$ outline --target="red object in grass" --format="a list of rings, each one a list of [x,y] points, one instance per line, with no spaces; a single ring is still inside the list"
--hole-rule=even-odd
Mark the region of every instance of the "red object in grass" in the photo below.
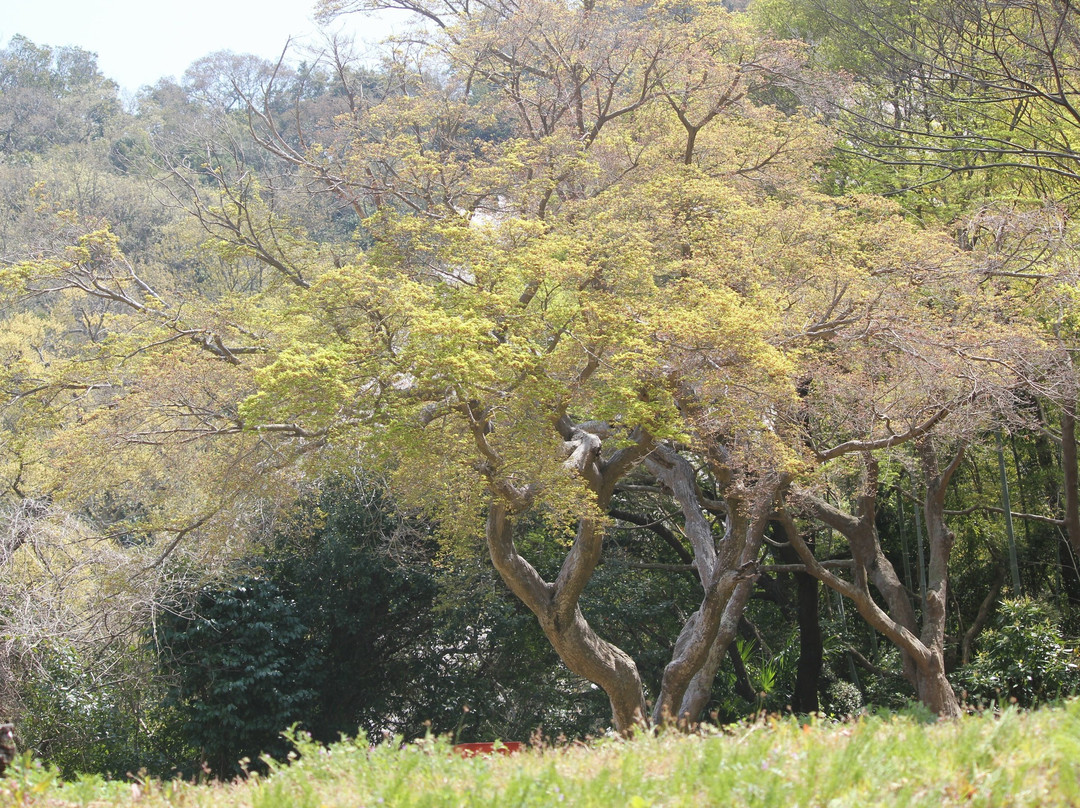
[[[500,743],[497,749],[495,742],[475,742],[471,743],[462,743],[454,745],[453,751],[463,757],[470,757],[487,754],[494,754],[511,755],[520,751],[523,746],[523,742],[510,742]]]

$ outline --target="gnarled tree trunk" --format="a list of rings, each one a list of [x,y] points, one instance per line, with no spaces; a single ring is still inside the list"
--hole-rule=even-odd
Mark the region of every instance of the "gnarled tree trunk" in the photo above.
[[[486,443],[484,422],[475,418],[474,435],[484,454],[493,461],[487,475],[493,496],[486,525],[486,541],[493,564],[509,588],[536,616],[545,635],[568,668],[603,688],[610,699],[614,728],[624,735],[648,721],[641,678],[633,659],[619,648],[598,636],[585,619],[579,607],[579,599],[601,558],[604,529],[594,515],[579,518],[577,534],[554,582],[547,582],[517,550],[513,538],[513,512],[530,507],[533,493],[499,477],[494,467],[499,458]],[[594,495],[598,512],[606,512],[616,482],[648,452],[652,444],[646,435],[638,435],[630,446],[617,450],[606,459],[601,455],[602,439],[610,434],[610,427],[602,423],[573,424],[565,415],[556,425],[564,439],[567,454],[566,467],[580,475]]]
[[[742,514],[743,493],[728,495],[728,525],[719,553],[714,556],[711,569],[702,579],[705,592],[701,605],[681,634],[671,661],[665,669],[660,692],[653,709],[654,721],[692,722],[696,720],[708,699],[716,669],[733,637],[757,576],[756,558],[777,498],[790,479],[785,475],[774,475],[758,481],[752,493],[749,514]],[[692,515],[701,516],[696,496],[684,503],[676,492],[689,528]],[[705,564],[699,564],[699,570],[705,571]]]
[[[624,734],[647,721],[647,715],[641,679],[635,663],[625,652],[597,635],[582,615],[575,596],[572,603],[560,597],[558,585],[546,582],[529,562],[518,554],[513,539],[513,523],[506,503],[497,501],[490,506],[486,530],[489,552],[494,566],[508,586],[536,616],[543,631],[557,653],[570,670],[596,684],[606,692],[611,703],[613,724],[617,731]],[[595,524],[579,528],[579,541],[582,531],[596,533]]]
[[[948,483],[963,457],[964,450],[960,449],[945,470],[940,469],[936,452],[930,438],[918,442],[917,447],[925,476],[926,492],[924,507],[929,549],[929,561],[927,573],[927,598],[921,636],[922,642],[931,651],[928,660],[919,666],[917,687],[920,700],[936,713],[946,717],[956,717],[961,714],[959,703],[945,675],[944,649],[949,559],[955,536],[945,523],[945,494]]]
[[[963,455],[962,449],[944,471],[939,470],[936,453],[928,439],[923,439],[918,447],[927,486],[925,505],[930,556],[926,613],[920,631],[909,599],[894,569],[882,551],[874,523],[877,492],[877,462],[868,454],[864,455],[865,475],[855,517],[811,496],[803,495],[798,500],[813,516],[842,533],[849,541],[855,562],[853,582],[845,581],[821,566],[800,536],[793,519],[785,514],[783,518],[789,540],[810,574],[852,600],[860,614],[874,628],[890,639],[903,652],[904,674],[926,706],[942,717],[957,717],[960,713],[959,703],[945,673],[944,648],[948,562],[953,538],[944,521],[944,502],[945,490]],[[871,581],[888,606],[888,613],[874,601],[869,589]]]

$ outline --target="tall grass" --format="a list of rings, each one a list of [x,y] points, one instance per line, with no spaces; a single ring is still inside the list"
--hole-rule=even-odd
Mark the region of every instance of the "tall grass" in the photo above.
[[[934,724],[916,713],[867,717],[845,723],[768,719],[712,734],[688,737],[672,733],[627,740],[605,739],[583,747],[534,749],[516,756],[463,759],[452,754],[446,742],[431,739],[403,746],[345,741],[326,749],[298,738],[299,758],[247,782],[196,785],[182,782],[107,782],[95,777],[63,784],[47,769],[23,763],[0,786],[0,806],[187,806],[265,808],[330,808],[338,806],[625,806],[886,806],[1039,806],[1080,805],[1080,702],[1074,701],[1030,713],[1011,710]]]

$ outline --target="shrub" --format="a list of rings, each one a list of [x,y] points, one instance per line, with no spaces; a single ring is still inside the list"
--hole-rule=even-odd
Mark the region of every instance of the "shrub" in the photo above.
[[[1080,684],[1080,659],[1075,648],[1062,637],[1060,625],[1047,605],[1039,601],[1024,598],[1002,601],[995,626],[982,634],[978,640],[977,653],[971,664],[957,674],[955,680],[958,686],[966,689],[969,699],[975,703],[1010,702],[1028,707],[1076,692]]]
[[[158,622],[157,637],[165,652],[163,659],[175,679],[166,704],[183,714],[182,731],[200,759],[180,768],[187,775],[195,774],[195,765],[204,762],[216,776],[231,776],[241,772],[240,757],[256,761],[262,752],[281,759],[290,750],[280,733],[305,717],[315,698],[313,659],[306,642],[307,628],[299,617],[296,602],[284,595],[278,585],[264,577],[248,576],[225,586],[207,586],[198,592],[193,606],[194,618],[172,615]]]
[[[21,675],[17,721],[20,746],[57,767],[66,779],[81,773],[98,773],[117,778],[142,770],[165,775],[171,771],[170,759],[181,741],[171,730],[169,712],[161,706],[162,683],[154,677],[148,658],[138,649],[78,649],[71,642],[41,643],[33,652],[33,661]]]

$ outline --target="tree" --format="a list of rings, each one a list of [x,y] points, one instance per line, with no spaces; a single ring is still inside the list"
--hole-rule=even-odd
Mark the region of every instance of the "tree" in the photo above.
[[[115,448],[105,468],[130,480],[144,513],[139,528],[162,539],[162,559],[191,534],[236,535],[273,512],[304,475],[356,465],[385,473],[400,503],[438,517],[448,544],[475,548],[478,537],[505,584],[528,607],[567,668],[604,688],[620,733],[652,720],[697,720],[759,574],[765,537],[793,483],[805,489],[849,455],[882,453],[906,443],[968,439],[1012,385],[1009,357],[1025,335],[1003,323],[967,257],[939,234],[919,232],[889,206],[871,197],[824,198],[805,185],[830,138],[812,118],[754,101],[784,87],[798,67],[797,48],[750,36],[742,20],[705,3],[669,11],[648,5],[589,4],[580,8],[540,2],[462,9],[450,4],[413,7],[434,21],[435,62],[403,47],[387,70],[389,91],[357,103],[322,140],[279,125],[273,74],[259,98],[245,96],[251,139],[363,218],[364,254],[324,253],[300,219],[282,217],[272,175],[247,170],[236,138],[206,159],[171,162],[169,181],[210,233],[216,257],[261,263],[275,274],[258,292],[193,298],[147,282],[106,228],[61,218],[74,232],[37,257],[5,268],[5,283],[25,294],[84,294],[109,302],[105,341],[33,378],[11,379],[11,401],[75,390],[83,396],[58,430],[56,480],[73,493],[99,483],[103,467],[86,461],[103,442]],[[596,632],[582,600],[601,560],[617,495],[633,475],[648,475],[669,497],[701,590],[658,686],[650,719],[641,672],[629,654]],[[906,639],[902,619],[867,611],[932,668],[927,703],[949,714],[940,650],[946,570],[924,649]],[[550,572],[538,570],[519,545],[525,525],[538,523],[561,558]],[[946,483],[929,458],[924,467],[935,506]],[[938,522],[936,565],[947,563],[947,531]],[[866,591],[866,564],[857,560],[853,590]]]
[[[97,68],[96,55],[75,47],[53,48],[37,45],[24,36],[15,35],[0,53],[0,99],[4,108],[0,118],[0,153],[12,155],[22,152],[42,153],[52,146],[86,142],[104,134],[108,121],[120,111],[116,83],[106,79]]]
[[[154,671],[153,659],[139,641],[143,630],[161,604],[162,575],[146,566],[153,549],[102,536],[85,514],[75,516],[45,501],[28,498],[0,509],[0,578],[6,595],[0,617],[4,638],[0,651],[0,669],[3,673],[2,710],[19,725],[20,745],[56,766],[66,777],[89,771],[121,777],[144,768],[166,773],[172,772],[172,756],[181,745],[171,732],[168,717],[158,704],[167,684]],[[171,571],[169,583],[175,585],[176,571]]]
[[[1000,183],[1020,185],[1028,198],[1053,196],[1076,177],[1076,153],[1070,144],[1077,123],[1075,65],[1078,45],[1076,9],[1071,2],[1019,2],[1003,4],[982,0],[949,0],[919,5],[884,2],[764,2],[757,11],[764,25],[814,43],[819,63],[829,68],[850,71],[857,89],[843,101],[834,100],[834,108],[842,114],[851,153],[886,168],[874,176],[899,191],[926,188],[923,211],[929,213],[930,196],[962,188],[969,177],[966,199],[982,196]],[[949,217],[964,211],[960,208],[943,203]]]

